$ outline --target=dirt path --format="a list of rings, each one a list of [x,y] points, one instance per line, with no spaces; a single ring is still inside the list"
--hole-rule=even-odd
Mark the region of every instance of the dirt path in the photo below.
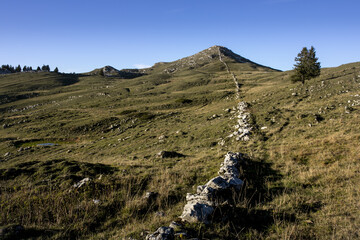
[[[239,99],[240,95],[239,96],[240,90],[240,86],[235,74],[232,72],[231,71],[227,63],[222,59],[222,55],[220,49],[220,48],[218,49],[219,53],[219,58],[220,62],[221,62],[225,65],[226,71],[227,69],[228,74],[230,74],[233,80],[235,85],[236,99]]]

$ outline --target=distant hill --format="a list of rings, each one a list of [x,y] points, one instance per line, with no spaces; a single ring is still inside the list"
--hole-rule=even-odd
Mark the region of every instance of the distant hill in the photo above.
[[[93,71],[84,74],[89,75],[99,75],[101,70],[103,71],[105,77],[116,77],[120,78],[129,79],[141,76],[145,74],[145,71],[137,69],[127,69],[119,70],[111,66],[105,66],[105,67],[93,70]]]

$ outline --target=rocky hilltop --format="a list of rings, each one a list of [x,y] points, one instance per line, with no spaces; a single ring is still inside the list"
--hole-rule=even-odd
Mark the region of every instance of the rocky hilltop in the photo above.
[[[190,56],[186,57],[170,63],[165,70],[165,72],[172,73],[182,69],[189,69],[201,67],[221,60],[222,59],[231,62],[245,64],[250,65],[250,67],[254,69],[261,68],[265,68],[268,70],[274,70],[274,69],[258,64],[254,62],[235,53],[226,47],[216,45]],[[165,64],[164,62],[160,64]]]
[[[119,70],[111,66],[107,65],[102,68],[96,69],[86,74],[87,75],[99,75],[101,70],[102,71],[103,71],[104,76],[109,77],[115,77],[127,79],[130,79],[142,76],[146,74],[146,71],[141,69],[125,69]]]

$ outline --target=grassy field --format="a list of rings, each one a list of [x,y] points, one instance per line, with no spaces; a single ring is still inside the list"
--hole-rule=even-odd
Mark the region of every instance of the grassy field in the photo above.
[[[131,79],[82,74],[20,73],[0,76],[0,226],[19,224],[25,227],[24,236],[42,239],[74,238],[85,239],[116,239],[130,237],[141,239],[149,232],[178,218],[184,207],[186,192],[196,192],[196,186],[203,184],[216,175],[226,151],[241,152],[249,156],[243,165],[241,178],[246,183],[235,207],[216,214],[211,225],[189,224],[185,226],[190,236],[204,239],[359,239],[360,148],[359,144],[360,62],[322,70],[321,76],[302,84],[290,82],[291,72],[280,72],[246,63],[238,63],[230,58],[224,59],[241,84],[240,100],[236,99],[233,81],[220,61],[216,60],[189,67],[183,61],[159,64],[148,70],[146,75]],[[250,141],[244,142],[226,139],[235,124],[232,113],[224,110],[234,108],[239,100],[249,103],[254,130]],[[176,151],[185,157],[160,158],[156,155],[161,151]],[[87,177],[91,180],[79,189],[73,185]],[[158,197],[150,200],[143,197],[148,191],[156,192]],[[224,146],[218,143],[225,138]],[[53,143],[48,147],[40,144]]]

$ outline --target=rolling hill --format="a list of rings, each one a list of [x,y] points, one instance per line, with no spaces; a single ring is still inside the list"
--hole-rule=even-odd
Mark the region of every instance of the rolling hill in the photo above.
[[[132,69],[118,70],[108,66],[103,68],[110,73],[99,76],[100,69],[85,74],[21,73],[0,75],[0,225],[5,239],[30,237],[41,239],[109,239],[130,238],[141,239],[161,226],[167,226],[173,221],[180,222],[188,238],[217,239],[357,239],[360,224],[359,211],[360,151],[359,147],[360,63],[352,63],[333,68],[322,69],[320,76],[302,84],[290,82],[291,71],[282,72],[253,62],[224,47],[214,46],[194,55],[171,62],[158,63],[150,68],[137,70]],[[210,224],[182,222],[178,219],[186,202],[186,193],[196,193],[196,187],[216,176],[227,151],[243,153],[247,159],[240,165],[240,178],[245,184],[232,205],[222,206]],[[246,102],[251,133],[248,142],[229,137],[237,123],[236,115],[239,102]]]

